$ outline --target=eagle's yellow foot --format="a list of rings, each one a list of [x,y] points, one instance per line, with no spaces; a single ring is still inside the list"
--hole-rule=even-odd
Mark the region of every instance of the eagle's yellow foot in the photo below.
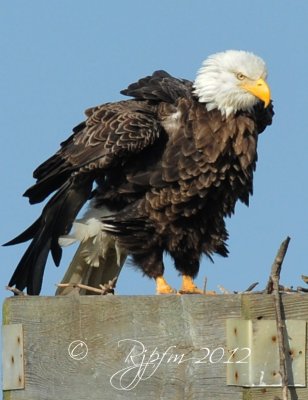
[[[180,294],[205,294],[203,290],[199,289],[195,284],[191,276],[183,275],[182,286],[180,290],[179,291]]]
[[[175,294],[176,292],[166,281],[163,276],[160,276],[156,278],[156,293],[159,294]]]

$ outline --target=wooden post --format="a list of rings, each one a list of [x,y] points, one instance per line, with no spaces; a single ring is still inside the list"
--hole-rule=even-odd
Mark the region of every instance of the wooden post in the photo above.
[[[227,385],[226,371],[231,349],[227,348],[226,319],[263,320],[275,320],[275,310],[272,294],[250,294],[206,296],[201,295],[125,296],[81,296],[77,295],[52,297],[18,296],[5,299],[3,323],[7,328],[11,325],[22,324],[24,351],[24,388],[3,391],[5,400],[53,400],[124,399],[175,400],[179,399],[230,400],[272,400],[281,396],[281,387],[245,387]],[[286,320],[308,320],[308,296],[304,294],[281,294]],[[306,387],[290,387],[290,399],[308,400],[308,391]],[[2,349],[5,357],[7,349]]]

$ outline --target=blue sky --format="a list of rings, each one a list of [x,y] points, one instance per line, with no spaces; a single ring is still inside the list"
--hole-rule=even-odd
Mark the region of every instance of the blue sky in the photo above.
[[[215,1],[201,0],[136,0],[124,1],[80,0],[26,1],[10,0],[1,4],[0,37],[1,71],[0,77],[1,147],[1,221],[0,242],[4,243],[19,233],[37,218],[42,206],[30,206],[22,194],[33,183],[32,170],[57,150],[59,145],[71,132],[71,128],[83,120],[83,110],[91,106],[121,99],[119,91],[135,80],[162,68],[176,76],[193,80],[202,61],[211,53],[228,49],[250,50],[263,57],[267,64],[276,114],[273,124],[259,139],[259,158],[254,183],[254,194],[248,208],[238,203],[235,215],[228,221],[230,255],[228,259],[216,257],[214,265],[203,259],[197,283],[202,287],[204,276],[208,276],[208,288],[216,290],[219,284],[230,290],[243,290],[256,281],[260,282],[259,289],[265,287],[272,262],[280,243],[287,235],[291,236],[291,243],[283,267],[281,283],[295,286],[304,285],[299,278],[302,273],[308,274],[307,255],[307,207],[308,203],[307,170],[308,129],[307,122],[308,87],[308,54],[307,50],[308,28],[308,1],[261,0],[256,3],[236,0]],[[125,267],[118,283],[118,294],[155,294],[154,284],[131,267]],[[1,300],[10,294],[3,290],[27,246],[0,247],[1,280],[0,291]],[[61,265],[58,269],[49,261],[46,270],[42,295],[52,295],[72,256],[72,250],[65,249]],[[180,281],[171,263],[167,260],[166,274],[172,286],[179,287]]]

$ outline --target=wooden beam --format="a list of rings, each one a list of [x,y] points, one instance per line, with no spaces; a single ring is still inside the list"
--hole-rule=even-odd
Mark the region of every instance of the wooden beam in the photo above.
[[[276,319],[272,294],[244,294],[207,296],[200,295],[128,296],[81,296],[77,295],[49,297],[16,296],[6,299],[4,307],[4,324],[22,324],[24,333],[25,390],[5,391],[5,399],[18,400],[35,399],[46,400],[53,399],[76,400],[105,398],[114,400],[131,399],[168,400],[181,399],[230,400],[251,399],[271,400],[282,392],[280,388],[243,388],[239,386],[227,386],[226,381],[226,338],[226,319]],[[308,319],[308,297],[304,294],[290,294],[281,296],[286,319]],[[308,400],[308,388],[290,389],[297,394],[296,400]]]

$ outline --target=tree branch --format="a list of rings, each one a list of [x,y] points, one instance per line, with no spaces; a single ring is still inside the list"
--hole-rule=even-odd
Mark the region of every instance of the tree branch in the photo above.
[[[71,287],[75,288],[84,289],[98,294],[105,295],[111,293],[113,294],[117,279],[117,277],[115,277],[107,283],[103,285],[99,285],[100,287],[101,288],[97,288],[79,283],[62,283],[56,285],[59,287]]]
[[[282,381],[282,400],[288,400],[288,377],[287,372],[286,353],[285,344],[286,338],[285,323],[282,317],[283,312],[281,294],[279,290],[279,282],[282,264],[287,251],[290,240],[290,237],[287,237],[281,244],[271,269],[271,274],[267,286],[265,290],[268,293],[273,293],[274,299],[276,319],[277,329],[277,335],[279,351],[280,367],[280,373]]]

